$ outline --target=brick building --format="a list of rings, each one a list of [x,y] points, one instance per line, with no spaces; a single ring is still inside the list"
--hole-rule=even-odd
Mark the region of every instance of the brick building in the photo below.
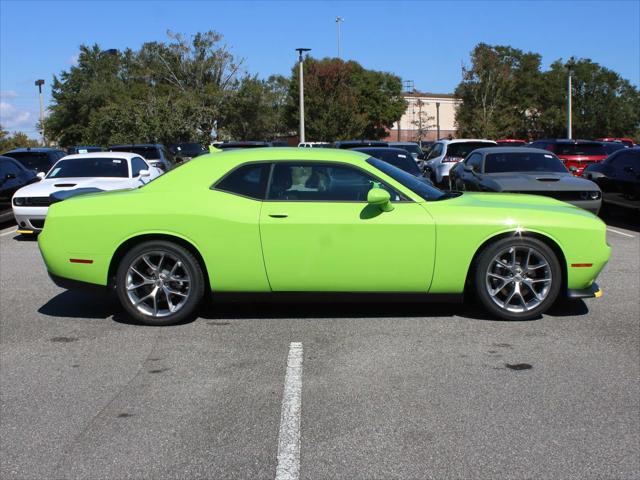
[[[399,121],[394,124],[392,129],[384,140],[391,141],[417,141],[422,131],[422,140],[433,140],[450,136],[456,137],[455,111],[460,101],[450,94],[441,94],[414,92],[405,94],[405,98],[408,104],[407,109]]]

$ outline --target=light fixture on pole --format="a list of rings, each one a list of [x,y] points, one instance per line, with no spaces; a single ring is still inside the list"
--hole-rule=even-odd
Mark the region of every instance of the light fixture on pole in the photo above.
[[[341,29],[340,25],[344,22],[344,18],[339,16],[337,16],[335,21],[337,25],[337,40],[338,54],[338,58],[341,58]]]
[[[299,54],[299,119],[300,117],[299,126],[299,142],[305,142],[305,136],[304,113],[304,89],[303,66],[303,53],[312,50],[309,48],[296,48],[296,50]]]
[[[44,111],[43,98],[42,87],[44,84],[44,79],[37,79],[34,83],[38,88],[39,92],[40,112],[40,124],[41,136],[42,144],[45,145],[44,119]]]

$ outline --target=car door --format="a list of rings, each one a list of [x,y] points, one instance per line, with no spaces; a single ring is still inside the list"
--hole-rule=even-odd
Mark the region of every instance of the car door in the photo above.
[[[640,153],[632,151],[625,151],[616,156],[613,163],[614,172],[610,180],[615,185],[615,189],[618,193],[618,200],[622,201],[630,206],[636,206],[640,205]]]
[[[351,165],[333,162],[281,162],[273,164],[267,196],[260,213],[260,230],[265,266],[271,289],[275,291],[406,292],[427,292],[432,278],[435,248],[435,230],[432,218],[419,204],[409,200],[371,174]],[[366,202],[367,194],[373,184],[389,190],[394,208],[391,212],[384,212]]]
[[[465,190],[474,191],[481,190],[479,184],[481,180],[482,170],[482,155],[478,153],[472,153],[466,160],[464,164],[473,170],[469,171],[464,168],[459,169],[462,173],[462,182]]]

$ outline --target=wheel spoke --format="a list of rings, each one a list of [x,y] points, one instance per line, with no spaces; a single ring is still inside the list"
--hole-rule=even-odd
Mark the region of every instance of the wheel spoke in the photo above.
[[[150,258],[149,260],[148,255],[143,255],[142,259],[153,272],[155,272],[157,271],[157,267],[151,263]]]
[[[166,293],[167,291],[169,294],[176,295],[183,297],[187,297],[188,295],[188,294],[177,291],[170,288],[166,286],[163,287]]]
[[[144,279],[144,280],[152,283],[153,281],[153,279],[152,278],[148,276],[143,274],[135,268],[132,266],[131,265],[130,270],[140,277]]]
[[[529,269],[530,259],[532,253],[532,249],[530,247],[527,252],[527,255],[524,267],[525,270]]]

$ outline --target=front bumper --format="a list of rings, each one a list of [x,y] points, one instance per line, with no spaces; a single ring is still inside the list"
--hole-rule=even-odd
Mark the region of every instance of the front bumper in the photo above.
[[[594,282],[590,287],[583,289],[567,289],[567,297],[571,299],[593,298],[597,298],[601,297],[603,293],[599,286]]]
[[[48,211],[48,207],[23,207],[13,206],[13,213],[17,224],[20,229],[33,230],[31,231],[37,232],[41,231],[43,228],[46,216]]]

